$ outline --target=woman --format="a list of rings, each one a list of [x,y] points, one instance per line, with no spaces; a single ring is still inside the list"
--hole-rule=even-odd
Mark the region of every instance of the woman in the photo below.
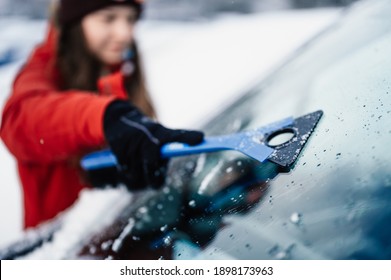
[[[20,178],[23,188],[24,204],[24,224],[26,228],[35,226],[43,221],[50,219],[73,203],[81,190],[89,185],[83,178],[79,163],[81,157],[91,151],[100,149],[108,145],[112,150],[128,179],[130,188],[151,187],[157,188],[163,183],[165,162],[160,157],[160,146],[169,142],[183,142],[191,145],[200,143],[203,139],[203,133],[195,131],[170,130],[152,120],[155,112],[145,89],[143,75],[135,42],[133,36],[134,26],[142,11],[142,0],[61,0],[57,12],[57,19],[50,26],[46,41],[35,49],[28,61],[15,79],[12,94],[4,107],[1,129],[1,137],[6,145],[17,159]]]

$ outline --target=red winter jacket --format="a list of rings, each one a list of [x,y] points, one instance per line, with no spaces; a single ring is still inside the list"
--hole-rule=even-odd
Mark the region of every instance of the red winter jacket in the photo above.
[[[24,224],[25,228],[35,226],[41,222],[49,219],[70,206],[76,200],[81,189],[88,186],[80,177],[79,158],[86,153],[100,148],[105,145],[103,130],[103,116],[106,106],[116,98],[126,98],[122,96],[116,96],[112,93],[99,94],[77,90],[60,91],[58,85],[58,70],[55,66],[56,40],[56,31],[50,26],[47,38],[44,43],[36,48],[15,79],[12,93],[4,108],[0,134],[2,139],[12,154],[16,157],[18,164],[18,170],[23,188],[24,200]]]

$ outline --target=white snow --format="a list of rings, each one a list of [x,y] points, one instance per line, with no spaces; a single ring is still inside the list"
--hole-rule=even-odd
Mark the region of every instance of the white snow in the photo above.
[[[130,218],[127,225],[121,233],[119,237],[115,240],[112,246],[112,250],[115,252],[118,252],[122,246],[122,244],[124,240],[131,232],[134,226],[135,222],[136,221],[132,218]]]
[[[78,201],[70,210],[64,213],[62,228],[54,234],[53,241],[44,245],[40,248],[27,256],[23,259],[62,259],[71,258],[75,248],[82,240],[92,234],[97,232],[112,221],[112,218],[118,215],[123,208],[131,201],[132,195],[124,188],[118,188],[116,189],[109,189],[101,190],[97,189],[91,190],[83,190]],[[128,225],[124,230],[120,237],[114,241],[112,247],[114,251],[119,249],[125,236],[130,231],[134,224],[130,220]]]
[[[137,35],[143,55],[148,85],[162,123],[170,127],[198,128],[209,118],[238,97],[255,83],[259,81],[279,65],[288,56],[305,41],[331,23],[340,13],[340,9],[319,9],[313,10],[274,12],[249,15],[225,15],[210,21],[181,23],[173,22],[142,22],[137,29]],[[1,51],[7,48],[16,48],[18,61],[0,68],[0,107],[2,107],[10,91],[13,78],[34,45],[43,39],[46,24],[41,21],[35,21],[18,18],[0,18],[0,37]],[[41,258],[54,258],[63,257],[72,245],[72,236],[83,235],[83,229],[88,228],[88,223],[93,223],[99,211],[103,213],[114,205],[109,203],[122,197],[122,190],[112,191],[84,191],[80,200],[73,210],[67,215],[69,222],[61,232],[57,234],[49,254],[45,248],[32,257]],[[22,231],[22,216],[21,195],[16,168],[16,163],[0,141],[0,247],[18,238]]]

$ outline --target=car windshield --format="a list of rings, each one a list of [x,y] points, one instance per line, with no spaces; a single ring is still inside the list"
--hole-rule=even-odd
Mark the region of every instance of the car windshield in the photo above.
[[[375,259],[391,259],[391,245],[389,237],[391,233],[391,155],[387,148],[391,140],[391,78],[391,55],[391,2],[378,0],[361,2],[340,21],[296,53],[286,65],[206,125],[205,132],[210,136],[257,128],[290,116],[299,117],[321,109],[325,113],[293,166],[287,169],[269,161],[260,163],[236,151],[215,152],[171,160],[166,184],[160,192],[149,195],[136,196],[135,201],[107,231],[93,238],[94,247],[94,257],[117,253],[116,258],[145,258],[204,259],[350,259],[360,258]],[[90,244],[81,251],[80,256],[92,257]],[[146,251],[153,251],[153,258]]]
[[[213,254],[241,258],[391,258],[390,242],[385,240],[385,232],[391,232],[389,224],[391,214],[391,155],[387,148],[391,140],[391,81],[390,77],[391,71],[391,4],[387,1],[367,1],[354,9],[341,21],[300,50],[293,59],[277,72],[207,125],[206,132],[211,136],[255,128],[289,116],[297,117],[320,109],[324,111],[324,116],[292,170],[284,173],[273,163],[259,164],[236,152],[224,152],[199,156],[194,161],[194,170],[187,175],[179,174],[180,184],[187,185],[190,190],[189,203],[193,208],[208,209],[219,218],[202,217],[203,224],[195,222],[191,232],[202,232],[201,227],[209,222],[209,248],[216,248]],[[218,222],[223,222],[224,227],[219,226],[218,238],[211,239],[216,233],[210,229],[212,223],[217,227]],[[228,215],[238,212],[245,215]],[[231,244],[230,248],[223,244]]]

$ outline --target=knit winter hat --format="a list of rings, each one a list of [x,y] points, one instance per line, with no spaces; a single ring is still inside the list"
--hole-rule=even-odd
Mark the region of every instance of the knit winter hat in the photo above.
[[[80,19],[86,15],[90,13],[105,7],[113,5],[130,5],[136,8],[139,17],[142,10],[142,4],[145,0],[60,0],[59,15],[59,23],[62,25],[68,25]]]

